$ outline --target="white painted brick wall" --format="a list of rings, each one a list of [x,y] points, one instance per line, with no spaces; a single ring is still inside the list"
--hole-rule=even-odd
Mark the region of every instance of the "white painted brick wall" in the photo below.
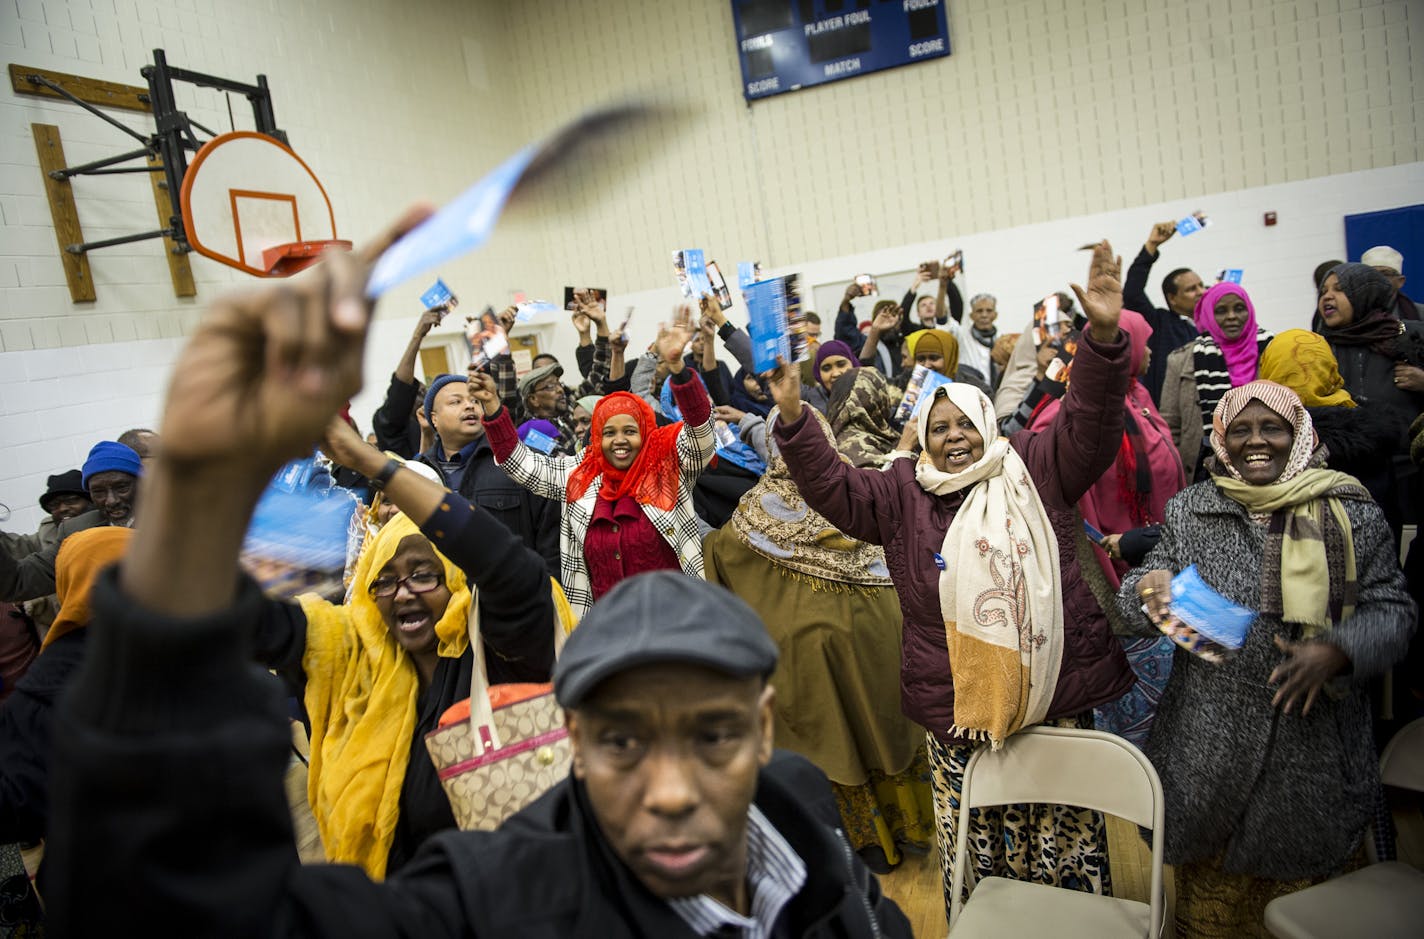
[[[801,270],[808,288],[836,285],[862,269],[891,274],[957,245],[967,252],[966,289],[998,293],[1008,329],[1036,297],[1082,275],[1078,243],[1106,234],[1130,258],[1152,221],[1202,207],[1217,226],[1166,247],[1162,266],[1243,267],[1264,324],[1279,328],[1305,321],[1313,264],[1343,252],[1342,215],[1422,201],[1424,184],[1424,71],[1418,63],[1424,18],[1417,0],[1212,0],[1188,6],[1151,0],[1103,0],[1060,6],[1029,0],[949,3],[954,56],[744,106],[728,3],[705,0],[619,0],[603,4],[445,0],[257,4],[240,0],[11,0],[0,4],[0,49],[10,61],[137,85],[152,48],[165,47],[173,64],[244,80],[269,75],[279,122],[328,188],[342,235],[361,241],[414,198],[447,199],[526,140],[593,103],[608,103],[630,89],[689,103],[697,110],[674,138],[637,131],[609,158],[506,226],[486,250],[440,271],[471,307],[507,302],[513,290],[558,300],[565,282],[608,286],[613,316],[635,305],[634,349],[647,342],[676,299],[667,258],[675,247],[702,246],[725,265],[760,257],[773,271]],[[174,355],[205,301],[248,278],[194,256],[198,299],[175,299],[157,243],[109,248],[90,257],[99,301],[75,306],[64,286],[29,123],[58,124],[71,162],[117,153],[128,139],[67,103],[19,96],[0,90],[0,448],[0,500],[14,511],[9,530],[34,530],[45,475],[77,465],[93,441],[153,422]],[[111,176],[74,183],[86,236],[101,237],[151,228],[155,216],[147,179]],[[420,283],[401,286],[384,305],[368,351],[368,386],[353,408],[364,429],[412,325]],[[220,131],[229,125],[222,94],[179,86],[178,101],[197,120]],[[573,331],[563,322],[540,330],[546,345],[573,369]],[[145,116],[114,111],[119,121],[147,129]],[[240,100],[232,107],[240,130],[252,120]],[[1281,213],[1276,229],[1260,227],[1265,209]]]

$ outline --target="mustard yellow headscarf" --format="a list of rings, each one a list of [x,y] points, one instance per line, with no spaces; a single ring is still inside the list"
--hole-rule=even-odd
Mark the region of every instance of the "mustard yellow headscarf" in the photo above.
[[[959,361],[959,344],[954,335],[944,330],[928,329],[915,331],[905,338],[911,359],[911,366],[913,366],[913,358],[918,354],[937,351],[942,355],[945,363],[942,373],[945,377],[953,378],[958,369]]]
[[[299,598],[308,623],[303,664],[306,677],[305,705],[311,721],[311,737],[308,797],[329,861],[360,865],[374,879],[383,879],[399,811],[399,801],[417,717],[418,673],[407,652],[396,642],[369,593],[369,585],[394,556],[403,538],[424,537],[409,517],[398,513],[381,529],[357,563],[351,602],[338,606],[311,594]],[[468,619],[473,600],[464,573],[437,550],[451,598],[441,619],[435,624],[439,657],[458,658],[468,647]]]
[[[1338,406],[1352,408],[1357,406],[1349,392],[1345,390],[1336,359],[1326,339],[1321,335],[1303,329],[1293,329],[1280,332],[1268,344],[1259,361],[1259,379],[1286,386],[1296,393],[1305,407]]]
[[[134,529],[105,525],[77,532],[68,536],[61,545],[55,560],[55,592],[60,604],[59,612],[41,644],[41,652],[63,635],[87,627],[92,615],[90,600],[94,583],[101,570],[121,559],[126,552]]]

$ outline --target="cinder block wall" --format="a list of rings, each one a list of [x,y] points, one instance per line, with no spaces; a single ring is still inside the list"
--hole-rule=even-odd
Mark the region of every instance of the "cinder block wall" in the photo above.
[[[523,1],[450,0],[277,3],[273,0],[6,0],[0,7],[0,47],[8,61],[133,84],[157,47],[175,64],[239,79],[268,74],[280,124],[328,188],[342,234],[360,241],[414,198],[447,199],[524,142],[587,107],[637,92],[688,110],[681,127],[634,130],[604,163],[589,166],[505,228],[486,250],[440,271],[470,305],[507,302],[514,290],[557,300],[566,282],[609,287],[614,312],[635,305],[634,348],[649,340],[675,300],[668,255],[677,247],[703,247],[730,272],[738,260],[761,259],[771,271],[800,270],[814,306],[829,314],[836,286],[862,270],[888,275],[957,246],[967,252],[966,290],[998,293],[1007,328],[1017,329],[1033,299],[1082,275],[1081,243],[1106,234],[1130,258],[1153,220],[1204,208],[1218,224],[1203,234],[1169,244],[1162,265],[1242,268],[1267,326],[1298,325],[1309,308],[1309,269],[1344,249],[1341,215],[1424,201],[1424,71],[1418,63],[1424,11],[1417,2],[1348,0],[1101,0],[1063,5],[1040,0],[963,0],[949,4],[953,56],[745,105],[729,4],[712,0]],[[14,95],[0,90],[0,357],[0,501],[12,509],[9,530],[34,530],[44,475],[76,465],[94,440],[154,421],[173,356],[207,299],[249,278],[194,256],[198,298],[175,300],[157,242],[109,249],[91,256],[99,301],[77,305],[68,300],[29,129],[30,122],[59,124],[71,163],[123,150],[129,140],[71,105]],[[74,183],[86,236],[105,237],[153,227],[154,209],[145,178],[110,177]],[[384,302],[368,355],[368,388],[353,405],[364,428],[411,327],[422,283],[410,283]],[[216,92],[182,88],[178,104],[209,128],[228,129],[227,101]],[[540,326],[542,344],[573,365],[573,332],[562,322]],[[251,126],[244,101],[233,102],[237,129]],[[147,129],[143,116],[115,112],[120,120]],[[1279,212],[1277,228],[1260,225],[1264,210]]]

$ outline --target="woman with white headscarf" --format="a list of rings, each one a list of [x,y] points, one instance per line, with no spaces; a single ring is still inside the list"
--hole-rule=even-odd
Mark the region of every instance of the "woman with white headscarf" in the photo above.
[[[1115,460],[1123,433],[1122,404],[1130,378],[1128,341],[1117,325],[1121,308],[1120,266],[1106,241],[1095,248],[1087,290],[1074,286],[1089,320],[1058,419],[1042,431],[1001,438],[990,399],[964,382],[940,387],[919,412],[917,430],[922,453],[917,459],[896,459],[883,470],[848,467],[803,410],[797,376],[781,368],[769,379],[781,411],[774,435],[803,499],[848,536],[883,546],[903,613],[901,689],[902,709],[927,730],[947,905],[955,834],[954,805],[969,755],[980,742],[998,748],[1009,735],[1031,724],[1057,721],[1083,726],[1094,706],[1113,700],[1131,688],[1133,674],[1079,568],[1075,543],[1082,531],[1074,505]],[[1018,807],[978,812],[969,839],[976,878],[998,875],[1105,893],[1111,889],[1102,816],[1061,806]]]

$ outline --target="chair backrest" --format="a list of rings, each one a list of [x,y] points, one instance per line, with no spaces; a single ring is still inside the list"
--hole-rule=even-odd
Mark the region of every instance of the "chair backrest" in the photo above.
[[[1384,784],[1417,791],[1424,791],[1424,718],[1418,718],[1396,732],[1381,755],[1381,777]]]
[[[1163,918],[1162,873],[1164,802],[1161,783],[1155,770],[1143,753],[1121,737],[1100,731],[1035,725],[1013,735],[997,753],[985,744],[970,757],[963,778],[952,882],[951,927],[958,915],[967,864],[969,809],[1017,803],[1060,804],[1092,809],[1114,815],[1152,830],[1151,913],[1149,936],[1158,936]]]

